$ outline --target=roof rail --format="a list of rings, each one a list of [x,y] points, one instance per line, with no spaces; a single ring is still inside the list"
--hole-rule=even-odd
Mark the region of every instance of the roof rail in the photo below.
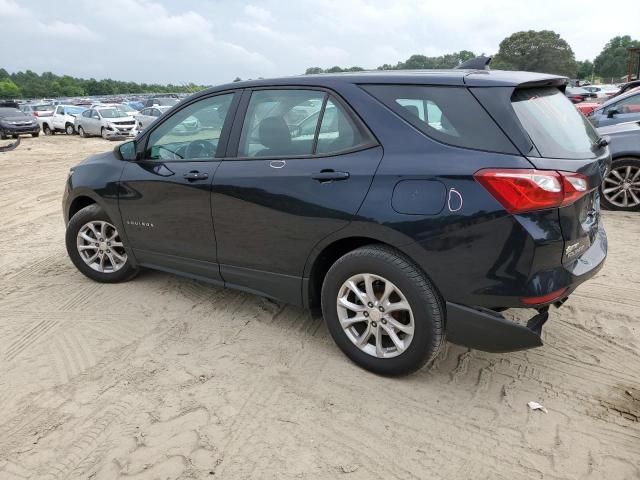
[[[474,58],[464,62],[454,68],[457,69],[463,69],[484,70],[489,70],[489,64],[493,58],[491,57],[480,56],[475,58]]]

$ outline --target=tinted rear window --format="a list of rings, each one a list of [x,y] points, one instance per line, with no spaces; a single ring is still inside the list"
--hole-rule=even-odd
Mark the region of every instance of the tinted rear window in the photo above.
[[[465,148],[506,153],[518,153],[513,145],[469,91],[462,87],[419,86],[407,85],[367,85],[363,88],[415,127],[430,137],[444,143]]]
[[[599,137],[591,124],[557,88],[549,87],[542,88],[515,89],[511,99],[512,105],[518,118],[531,140],[538,150],[541,156],[551,158],[581,159],[594,157],[593,145]]]

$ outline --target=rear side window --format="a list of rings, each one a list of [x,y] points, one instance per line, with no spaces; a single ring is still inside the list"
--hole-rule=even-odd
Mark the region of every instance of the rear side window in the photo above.
[[[299,89],[279,89],[275,90],[259,90],[252,93],[243,125],[238,152],[238,157],[273,157],[306,156],[338,153],[369,146],[372,142],[365,129],[355,122],[339,102],[322,91]]]
[[[409,85],[367,85],[363,88],[408,122],[431,138],[450,145],[473,149],[506,153],[518,153],[514,146],[469,91],[462,87],[419,86]]]
[[[559,89],[551,87],[536,88],[516,89],[511,98],[512,105],[518,118],[531,140],[538,150],[541,156],[550,158],[579,159],[591,158],[595,156],[593,146],[599,137],[589,122],[575,107]]]

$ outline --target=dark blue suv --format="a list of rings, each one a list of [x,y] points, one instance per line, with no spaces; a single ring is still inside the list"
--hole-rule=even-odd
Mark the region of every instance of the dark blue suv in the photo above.
[[[600,222],[598,188],[611,160],[607,146],[563,94],[567,79],[545,74],[475,70],[382,72],[310,76],[243,82],[211,88],[185,99],[133,141],[87,159],[70,171],[63,200],[68,255],[81,272],[100,283],[131,280],[142,266],[165,271],[321,310],[334,341],[353,361],[374,372],[391,375],[408,373],[433,360],[445,340],[488,351],[513,351],[542,345],[541,332],[550,305],[560,306],[576,287],[599,271],[607,254],[607,239]],[[508,308],[534,308],[526,325],[509,321],[498,312]]]

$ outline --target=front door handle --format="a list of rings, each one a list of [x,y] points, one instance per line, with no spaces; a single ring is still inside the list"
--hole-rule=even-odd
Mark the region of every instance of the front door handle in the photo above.
[[[191,171],[189,172],[184,174],[183,177],[189,181],[204,180],[208,178],[208,174],[205,172]]]
[[[331,169],[326,169],[312,174],[312,179],[324,183],[334,181],[338,181],[347,180],[350,175],[348,172],[335,171]]]

